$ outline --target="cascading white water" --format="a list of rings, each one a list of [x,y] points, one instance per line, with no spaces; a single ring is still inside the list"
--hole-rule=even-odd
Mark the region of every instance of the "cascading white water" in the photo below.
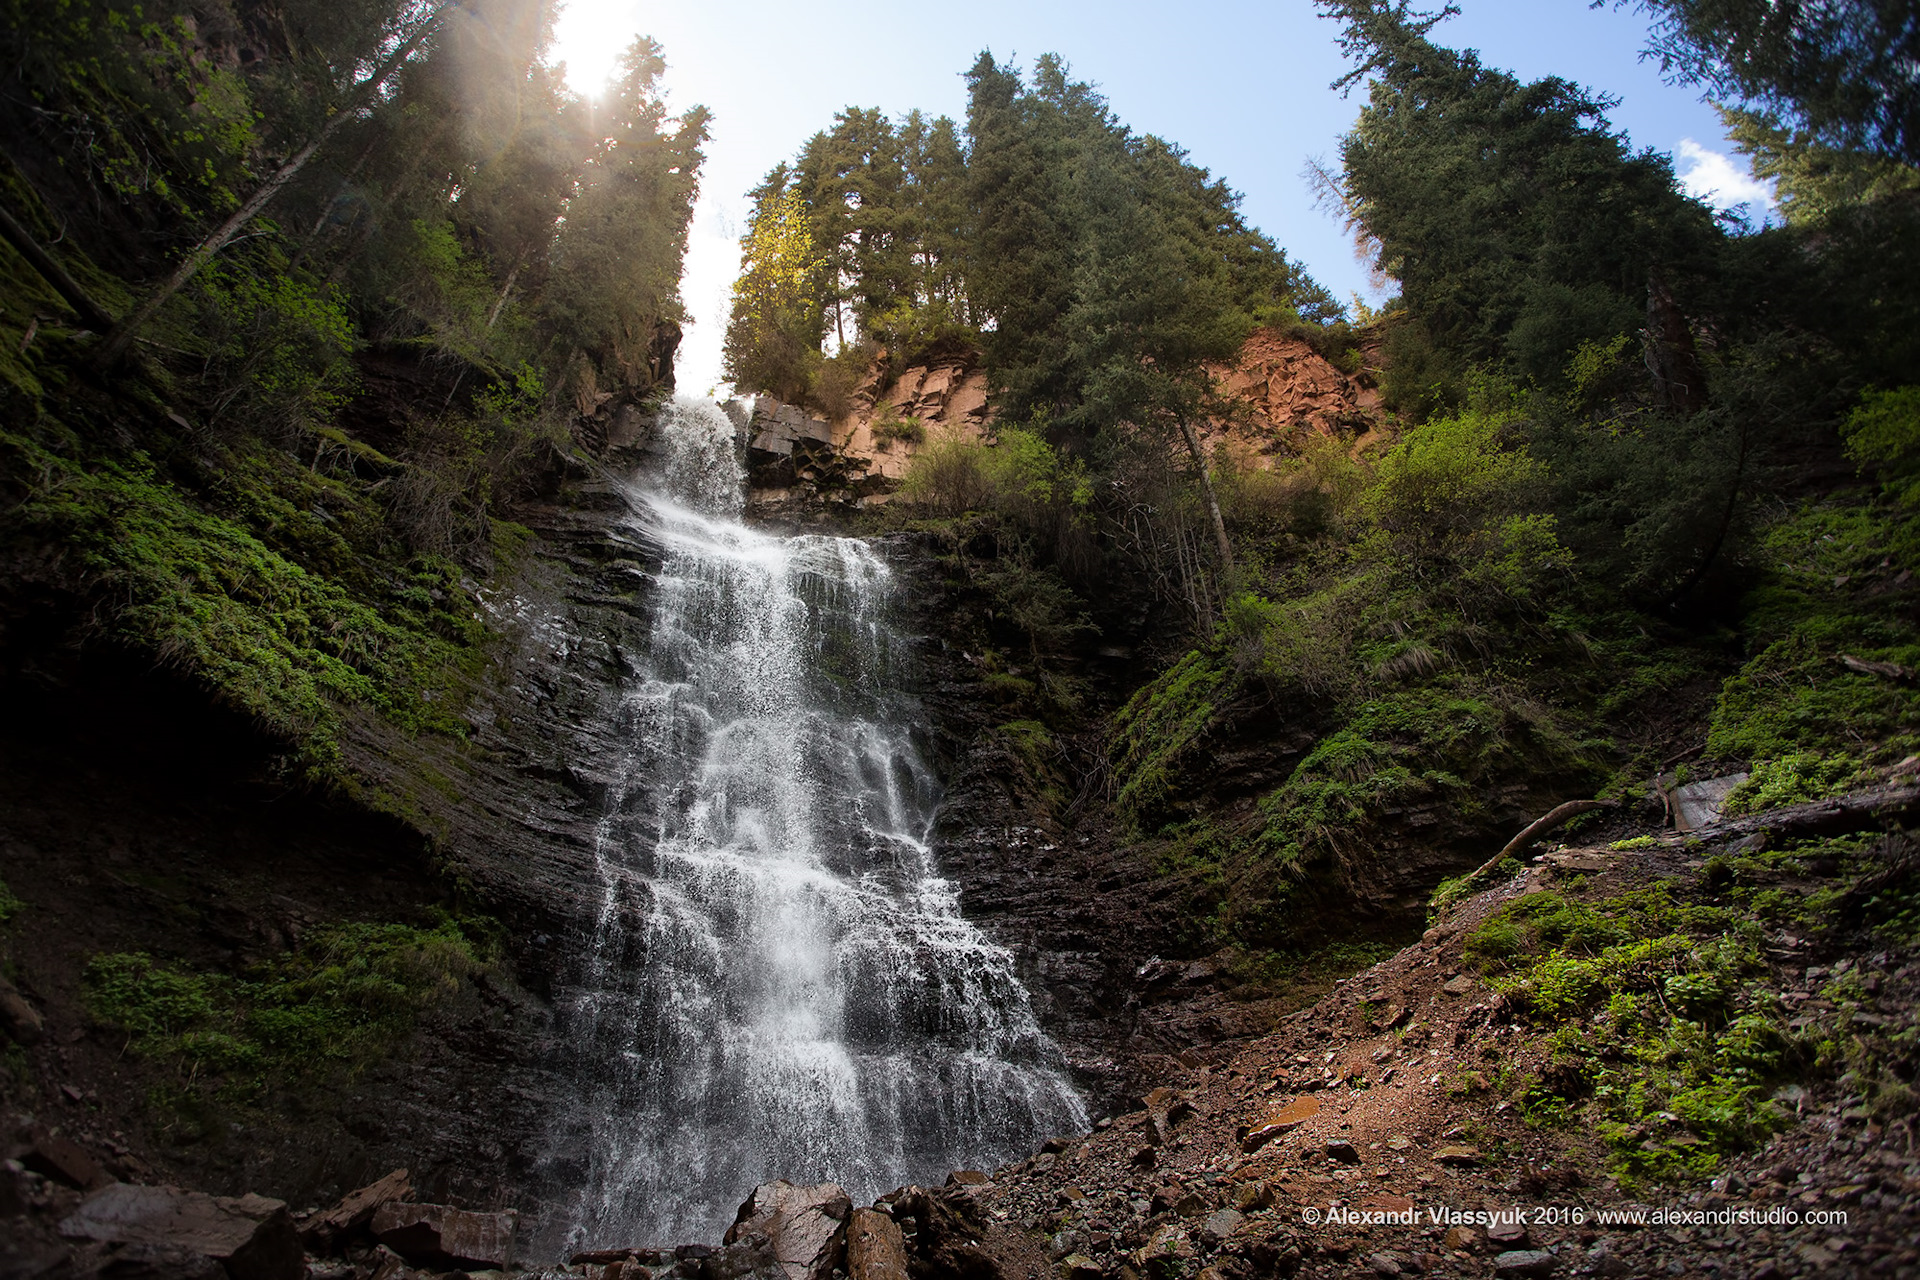
[[[840,1182],[861,1203],[894,1186],[1023,1155],[1051,1133],[1084,1130],[1087,1119],[1005,953],[964,920],[928,849],[939,786],[914,743],[917,705],[904,689],[909,655],[886,618],[893,577],[885,561],[856,538],[768,535],[740,524],[744,482],[730,422],[714,404],[681,399],[664,416],[665,467],[636,485],[634,521],[663,556],[653,588],[650,650],[626,697],[628,759],[595,848],[604,891],[586,975],[561,1005],[563,1044],[581,1079],[563,1134],[577,1191],[565,1243],[715,1240],[748,1190],[770,1178]]]

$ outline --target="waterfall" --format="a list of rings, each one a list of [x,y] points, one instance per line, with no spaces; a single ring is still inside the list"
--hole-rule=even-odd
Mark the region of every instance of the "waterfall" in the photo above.
[[[860,1204],[895,1186],[1025,1155],[1052,1133],[1085,1130],[1086,1117],[1004,951],[964,920],[928,845],[940,787],[914,740],[920,728],[908,647],[887,620],[895,575],[863,540],[823,536],[776,537],[741,524],[745,485],[731,421],[712,403],[678,399],[663,414],[664,464],[634,486],[635,531],[658,549],[649,648],[625,692],[622,775],[599,828],[594,858],[602,892],[583,978],[560,997],[561,1046],[577,1080],[557,1135],[558,1162],[574,1185],[562,1244],[715,1241],[750,1188],[769,1179],[840,1182]]]

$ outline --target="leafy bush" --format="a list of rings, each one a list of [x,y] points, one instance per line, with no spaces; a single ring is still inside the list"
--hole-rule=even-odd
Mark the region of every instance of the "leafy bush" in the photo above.
[[[331,285],[317,287],[278,264],[258,264],[250,269],[223,261],[203,269],[196,282],[198,294],[196,337],[206,350],[210,422],[239,418],[254,430],[289,435],[328,422],[349,399],[358,381],[350,360],[358,337],[342,291]]]
[[[875,420],[870,429],[878,446],[884,449],[895,443],[905,443],[920,444],[925,442],[927,435],[925,426],[918,419],[888,417]]]

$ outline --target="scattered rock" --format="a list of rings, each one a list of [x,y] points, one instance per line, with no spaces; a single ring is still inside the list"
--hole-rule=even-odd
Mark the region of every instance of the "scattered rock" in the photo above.
[[[1062,1280],[1102,1280],[1106,1273],[1099,1263],[1085,1254],[1075,1253],[1067,1256],[1057,1264],[1056,1275]],[[850,1275],[850,1280],[856,1279]]]
[[[1297,1097],[1285,1105],[1274,1109],[1262,1123],[1249,1131],[1242,1142],[1242,1150],[1250,1155],[1273,1139],[1297,1128],[1319,1114],[1322,1104],[1317,1097]]]
[[[1558,1260],[1552,1253],[1542,1250],[1514,1250],[1497,1254],[1493,1259],[1494,1277],[1543,1277],[1551,1275],[1558,1267]]]
[[[222,1268],[232,1280],[301,1280],[306,1270],[301,1244],[284,1202],[254,1195],[233,1198],[212,1196],[169,1186],[136,1186],[114,1182],[93,1194],[58,1225],[60,1234],[70,1239],[125,1245],[169,1258],[181,1275],[218,1274]]]
[[[1443,1245],[1450,1250],[1466,1252],[1475,1252],[1481,1243],[1479,1233],[1472,1227],[1454,1226],[1447,1229],[1442,1238]]]
[[[1223,1209],[1213,1213],[1206,1218],[1200,1230],[1202,1236],[1210,1242],[1217,1244],[1230,1238],[1246,1221],[1244,1215],[1232,1209]]]
[[[1352,1143],[1345,1140],[1330,1140],[1325,1145],[1325,1153],[1331,1159],[1347,1164],[1356,1165],[1360,1163],[1360,1155]]]
[[[1442,990],[1450,995],[1460,996],[1465,995],[1472,991],[1475,982],[1470,976],[1462,974],[1448,981],[1442,985]]]
[[[1368,1262],[1372,1271],[1376,1276],[1387,1277],[1397,1277],[1403,1274],[1403,1269],[1398,1261],[1390,1255],[1383,1253],[1376,1253],[1369,1258]]]
[[[780,1180],[757,1187],[742,1205],[724,1240],[731,1245],[755,1234],[766,1237],[775,1256],[791,1280],[824,1280],[842,1262],[845,1242],[842,1229],[851,1212],[851,1201],[842,1187],[832,1183],[803,1186]]]
[[[846,1240],[846,1268],[848,1280],[907,1280],[907,1264],[903,1234],[891,1217],[875,1209],[853,1209],[848,1225]]]
[[[984,1185],[991,1183],[991,1178],[987,1173],[976,1170],[960,1170],[950,1173],[945,1184],[950,1187]]]
[[[510,1262],[515,1222],[512,1213],[476,1213],[447,1206],[389,1201],[374,1211],[369,1225],[377,1240],[411,1262],[465,1268],[500,1268]]]
[[[53,1135],[42,1135],[37,1138],[21,1160],[24,1167],[70,1187],[81,1190],[96,1190],[113,1181],[81,1147],[66,1138]]]
[[[1431,1158],[1438,1163],[1460,1166],[1470,1166],[1479,1163],[1481,1154],[1476,1147],[1465,1145],[1448,1145],[1435,1149]]]
[[[1490,1244],[1505,1250],[1524,1249],[1530,1241],[1526,1227],[1517,1217],[1511,1218],[1503,1216],[1487,1225],[1486,1235]]]
[[[386,1204],[406,1200],[412,1192],[409,1173],[405,1168],[395,1170],[377,1181],[346,1196],[334,1207],[311,1218],[301,1225],[300,1233],[308,1248],[317,1253],[330,1252],[346,1236],[369,1227],[376,1213]]]

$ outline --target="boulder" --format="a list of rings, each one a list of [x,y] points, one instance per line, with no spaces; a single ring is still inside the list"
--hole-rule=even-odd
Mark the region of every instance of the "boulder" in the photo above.
[[[405,1203],[389,1200],[374,1212],[369,1225],[376,1239],[412,1263],[461,1268],[502,1268],[510,1261],[515,1224],[513,1213],[477,1213],[442,1205]]]
[[[122,1245],[166,1259],[163,1265],[182,1275],[225,1274],[233,1280],[301,1280],[306,1270],[300,1241],[284,1202],[259,1196],[217,1197],[169,1186],[138,1186],[115,1182],[94,1193],[58,1226],[61,1235],[70,1239]]]
[[[791,1280],[825,1280],[842,1261],[844,1250],[844,1226],[853,1206],[843,1188],[831,1182],[804,1187],[780,1180],[757,1187],[742,1205],[724,1239],[730,1245],[754,1235],[766,1236],[775,1257]]]
[[[12,1039],[23,1046],[36,1045],[44,1036],[44,1023],[41,1015],[7,978],[0,977],[0,1025]]]
[[[699,1280],[787,1280],[787,1272],[772,1250],[769,1240],[763,1235],[754,1235],[708,1253],[697,1260]],[[647,1280],[649,1273],[637,1263],[611,1264],[599,1280]],[[615,1267],[622,1269],[616,1274]]]
[[[397,1169],[372,1184],[350,1193],[332,1208],[309,1219],[301,1225],[301,1235],[310,1250],[321,1253],[328,1252],[347,1236],[369,1227],[375,1214],[387,1204],[406,1200],[411,1193],[409,1172],[405,1169]]]
[[[76,1189],[95,1190],[113,1181],[79,1145],[63,1137],[44,1134],[35,1138],[31,1147],[21,1158],[22,1165],[32,1171]]]
[[[886,1214],[870,1209],[855,1209],[849,1220],[846,1239],[846,1269],[848,1280],[907,1280],[907,1267],[904,1237],[898,1225]]]

